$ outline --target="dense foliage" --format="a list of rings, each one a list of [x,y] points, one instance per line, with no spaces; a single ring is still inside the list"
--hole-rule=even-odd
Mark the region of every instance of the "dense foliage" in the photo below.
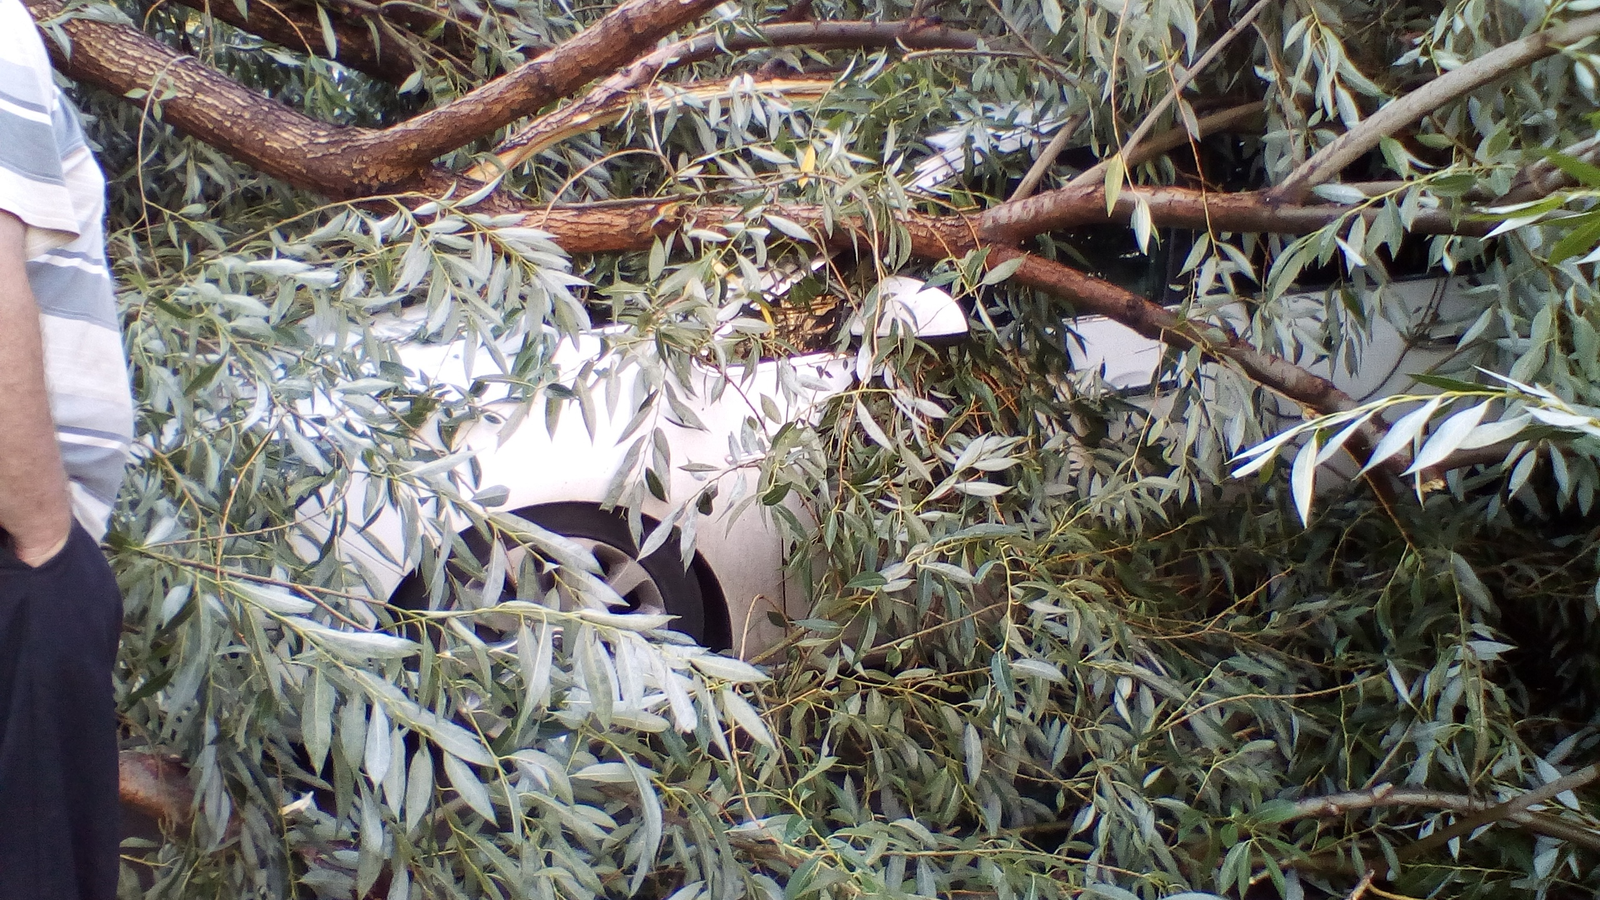
[[[140,408],[137,455],[108,542],[127,600],[118,690],[128,750],[175,756],[191,793],[150,838],[128,843],[127,897],[554,897],[1161,896],[1187,891],[1251,897],[1589,895],[1597,888],[1595,614],[1593,392],[1600,360],[1589,219],[1528,221],[1486,240],[1550,147],[1588,154],[1599,62],[1584,40],[1417,114],[1318,194],[1327,220],[1309,229],[1183,230],[1137,185],[1174,184],[1222,194],[1282,183],[1336,137],[1500,46],[1590,14],[1589,0],[1199,2],[1195,0],[1002,0],[974,5],[816,0],[796,8],[819,21],[929,18],[979,37],[974,47],[745,45],[674,70],[606,117],[550,141],[491,188],[510,206],[406,192],[335,202],[261,173],[170,127],[162,81],[127,96],[76,87],[111,182],[111,236]],[[879,316],[872,284],[898,270],[943,284],[966,305],[974,334],[955,346],[824,334],[865,376],[813,422],[752,417],[758,472],[718,459],[674,459],[646,426],[614,500],[638,508],[673,466],[703,466],[705,492],[669,498],[685,531],[709,492],[785,527],[815,610],[753,666],[673,639],[657,618],[613,614],[581,548],[504,513],[460,443],[488,418],[485,390],[524,399],[522,428],[590,406],[677,408],[689,360],[724,368],[737,386],[743,360],[786,353],[779,306],[828,292]],[[1047,190],[1094,166],[1094,187],[1135,197],[1127,222],[1043,233],[1039,252],[1172,303],[1210,335],[1308,366],[1325,361],[1358,372],[1383,323],[1441,352],[1432,387],[1454,392],[1405,424],[1385,449],[1421,451],[1426,466],[1312,491],[1317,464],[1414,399],[1314,423],[1264,453],[1248,479],[1230,480],[1230,460],[1291,424],[1299,409],[1207,345],[1173,351],[1136,397],[1071,364],[1072,306],[975,250],[936,260],[915,254],[897,215],[978,212],[1002,203],[1042,154]],[[129,22],[259,92],[330,123],[382,126],[448,102],[591,25],[609,9],[542,1],[375,5],[343,1],[281,7],[304,41],[275,44],[182,4],[74,7],[70,15]],[[739,207],[743,217],[656,237],[637,252],[572,255],[536,211],[634,197]],[[405,558],[427,576],[437,612],[388,606],[342,542],[386,505],[406,514]],[[504,561],[472,562],[460,529],[509,534],[585,605],[556,609],[534,595],[483,608]],[[398,364],[395,312],[414,310],[406,336],[494,347],[502,364],[474,389],[430,382]],[[820,282],[783,299],[758,296],[762,272],[817,254],[815,221],[872,223]],[[571,381],[550,364],[559,343],[598,322],[612,322],[611,356]],[[390,83],[326,59],[367,33],[415,70]],[[728,3],[690,28],[731,45],[786,9]],[[1401,271],[1470,277],[1450,311],[1396,300]],[[1426,422],[1508,394],[1476,365],[1527,385],[1509,415]],[[1115,151],[1147,119],[1166,151],[1128,167]],[[950,179],[915,190],[919,164],[954,145]],[[1593,217],[1581,187],[1536,211]],[[451,172],[485,162],[483,141],[439,160]],[[1430,469],[1472,444],[1497,450],[1468,467]],[[1260,105],[1202,140],[1202,117]],[[631,397],[613,388],[631,371],[657,390]],[[447,579],[446,555],[477,571],[477,582]],[[491,621],[515,642],[487,641],[474,625]]]

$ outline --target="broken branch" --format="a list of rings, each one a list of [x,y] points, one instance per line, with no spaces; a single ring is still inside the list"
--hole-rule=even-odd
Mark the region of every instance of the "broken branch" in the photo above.
[[[1469,834],[1482,826],[1504,820],[1516,821],[1516,817],[1532,806],[1542,803],[1568,791],[1576,790],[1600,778],[1600,765],[1592,764],[1542,786],[1519,795],[1505,802],[1485,809],[1398,850],[1396,856],[1401,860],[1410,859],[1444,845],[1454,838]]]
[[[53,46],[57,64],[70,76],[123,95],[139,89],[160,96],[170,89],[171,97],[161,103],[164,118],[191,135],[231,153],[252,166],[299,187],[346,199],[401,188],[420,182],[431,159],[476,140],[638,57],[659,39],[714,6],[717,0],[630,0],[569,41],[455,101],[384,130],[332,126],[266,98],[131,27],[77,18],[62,24],[74,44],[70,55]],[[63,0],[27,0],[36,21],[54,18],[65,11]]]
[[[899,22],[846,21],[783,23],[765,26],[754,34],[721,35],[708,33],[661,48],[609,77],[577,102],[534,120],[501,143],[494,151],[497,160],[474,167],[467,176],[485,182],[565,137],[609,124],[632,99],[632,94],[672,68],[705,60],[724,52],[736,52],[771,47],[804,45],[822,49],[899,46],[914,49],[950,48],[969,49],[979,45],[979,35],[921,21]]]
[[[1013,279],[1071,303],[1076,314],[1103,315],[1150,339],[1166,342],[1181,349],[1196,347],[1213,360],[1236,366],[1253,380],[1311,410],[1330,414],[1354,408],[1356,401],[1327,380],[1274,355],[1258,350],[1238,337],[1187,319],[1137,294],[1055,262],[1008,247],[988,245],[978,239],[976,220],[959,216],[937,217],[903,212],[898,224],[908,231],[911,255],[933,262],[962,257],[972,251],[987,248],[986,265],[991,268],[1012,259],[1023,259]],[[737,206],[693,207],[669,199],[617,205],[557,207],[528,214],[525,224],[549,232],[556,242],[572,253],[648,250],[655,238],[690,227],[719,230],[758,214]],[[811,233],[825,236],[828,243],[843,248],[875,239],[865,223],[836,219],[830,234],[824,209],[815,205],[789,204],[782,207],[782,214]]]
[[[1408,94],[1382,106],[1376,113],[1325,146],[1268,193],[1270,201],[1276,204],[1303,202],[1313,188],[1327,181],[1379,144],[1382,139],[1465,95],[1585,38],[1600,33],[1600,13],[1579,18],[1502,46],[1436,78]]]

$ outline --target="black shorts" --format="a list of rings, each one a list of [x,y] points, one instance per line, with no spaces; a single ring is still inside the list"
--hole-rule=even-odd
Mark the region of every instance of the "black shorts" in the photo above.
[[[115,897],[118,869],[119,819],[116,718],[111,676],[121,628],[121,598],[113,575],[95,539],[75,524],[66,547],[38,569],[21,564],[9,550],[0,550],[0,900],[111,900]]]

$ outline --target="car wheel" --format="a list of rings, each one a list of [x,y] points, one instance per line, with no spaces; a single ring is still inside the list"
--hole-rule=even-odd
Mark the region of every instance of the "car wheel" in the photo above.
[[[708,629],[706,600],[696,571],[682,567],[674,540],[641,559],[624,516],[586,503],[557,503],[517,510],[514,514],[570,540],[592,553],[601,570],[600,576],[627,604],[627,611],[675,616],[671,628],[703,644],[716,637]],[[579,604],[550,569],[529,559],[529,548],[508,542],[506,574],[500,593],[503,598],[553,596],[561,609],[577,608]],[[411,573],[392,596],[395,605],[408,609],[428,609],[428,593],[419,574]],[[458,595],[466,599],[482,595],[482,576],[452,566],[452,577],[462,584]],[[487,540],[475,530],[462,537],[482,567],[490,559]],[[487,641],[501,638],[492,617],[480,624],[480,632]],[[537,579],[533,585],[520,583],[527,578]]]

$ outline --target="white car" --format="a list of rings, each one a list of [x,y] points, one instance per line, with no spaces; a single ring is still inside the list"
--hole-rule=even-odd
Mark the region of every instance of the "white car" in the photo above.
[[[480,468],[478,485],[504,487],[506,495],[495,507],[572,542],[595,557],[604,583],[634,611],[675,616],[672,627],[705,646],[753,655],[775,642],[782,632],[766,613],[802,619],[807,613],[783,577],[784,551],[779,533],[757,510],[748,509],[734,521],[727,520],[736,492],[723,487],[708,513],[690,512],[694,537],[694,554],[686,570],[676,541],[668,541],[642,557],[623,512],[606,508],[608,490],[618,469],[633,465],[627,454],[637,435],[624,434],[649,388],[636,368],[620,371],[615,410],[597,401],[585,415],[572,403],[550,430],[542,416],[529,415],[512,428],[486,421],[451,450],[472,457]],[[695,366],[681,397],[693,424],[664,409],[658,420],[673,454],[668,497],[691,497],[702,485],[685,462],[732,471],[726,477],[755,480],[753,462],[761,451],[746,429],[770,428],[818,414],[823,403],[852,384],[857,375],[856,355],[820,353],[764,362],[725,375],[708,366]],[[425,609],[443,601],[443,591],[428,592],[420,575],[397,562],[406,543],[400,512],[386,508],[357,533],[343,536],[343,555],[358,560],[371,574],[376,592],[404,608]],[[456,578],[473,582],[457,595],[463,598],[544,597],[553,589],[564,604],[563,587],[539,564],[524,566],[528,550],[513,543],[498,554],[465,519],[454,523],[485,571],[477,577],[455,569]],[[912,278],[894,275],[879,284],[878,295],[887,302],[877,332],[886,334],[892,326],[924,338],[955,338],[968,332],[966,315],[950,294]],[[469,371],[463,342],[433,344],[405,341],[398,352],[402,361],[421,381],[467,388],[477,376],[499,371],[486,349],[478,351]],[[564,380],[577,378],[586,365],[604,365],[605,328],[562,344],[552,360]],[[646,532],[668,517],[673,506],[648,496],[642,508]],[[489,398],[486,406],[509,419],[515,404]],[[536,586],[516,583],[524,572],[540,580]],[[495,579],[500,590],[486,590],[482,579]],[[357,485],[346,496],[361,496]]]
[[[480,466],[479,485],[504,487],[507,496],[495,507],[572,542],[595,558],[604,584],[634,611],[674,616],[673,628],[705,646],[752,657],[782,637],[768,613],[777,612],[779,622],[808,615],[795,586],[784,580],[784,549],[779,532],[759,511],[748,508],[733,522],[727,518],[738,497],[754,490],[754,467],[728,476],[749,480],[742,492],[724,488],[707,513],[693,513],[694,553],[686,569],[676,541],[667,541],[642,557],[626,517],[605,504],[616,471],[633,463],[627,454],[637,435],[624,435],[647,388],[636,369],[621,373],[616,410],[595,402],[590,423],[574,408],[563,414],[552,431],[540,416],[529,416],[509,431],[489,421],[467,436],[464,448]],[[806,420],[857,378],[855,355],[819,353],[764,362],[726,376],[709,367],[696,367],[684,398],[696,426],[664,413],[660,421],[674,460],[668,496],[691,497],[702,485],[685,462],[732,471],[759,458],[762,448],[746,431],[754,426],[775,430],[785,421]],[[1424,370],[1453,352],[1468,289],[1461,279],[1423,279],[1391,285],[1392,298],[1416,319],[1431,323],[1430,333],[1406,335],[1379,319],[1360,365],[1311,358],[1296,360],[1359,398],[1410,387],[1409,374]],[[1130,396],[1153,386],[1166,347],[1103,317],[1070,320],[1069,352],[1077,370],[1098,370],[1108,385]],[[471,583],[457,595],[464,599],[555,595],[562,604],[576,603],[544,565],[527,559],[527,547],[508,545],[497,559],[483,537],[464,520],[455,523],[466,545],[483,565],[484,575],[453,574]],[[399,512],[386,510],[344,545],[374,576],[379,593],[404,608],[425,609],[442,601],[442,591],[430,596],[420,575],[395,562],[404,543]],[[950,338],[967,333],[966,315],[950,294],[911,278],[896,275],[881,283],[879,293],[890,301],[886,316],[923,338]],[[426,382],[467,387],[472,382],[461,342],[437,344],[408,342],[399,351],[404,364]],[[565,380],[575,378],[585,366],[603,363],[605,329],[561,346],[553,361]],[[647,534],[670,513],[672,505],[648,496],[641,510]],[[1309,293],[1290,298],[1306,309],[1301,321],[1314,329],[1323,300]],[[497,370],[487,351],[479,351],[470,371],[479,375]],[[779,404],[777,421],[763,408],[762,397]],[[498,580],[500,590],[484,590],[483,578]],[[509,417],[513,403],[490,401]],[[519,575],[531,575],[539,583],[518,585]]]

